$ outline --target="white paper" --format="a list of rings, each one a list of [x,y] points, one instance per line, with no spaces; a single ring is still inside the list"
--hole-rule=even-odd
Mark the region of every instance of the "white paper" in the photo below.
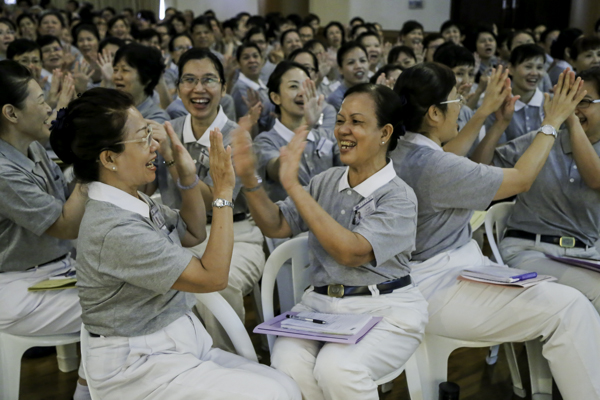
[[[321,313],[301,312],[296,316],[303,318],[308,318],[326,321],[326,324],[322,324],[290,318],[281,321],[281,327],[291,329],[319,333],[342,335],[353,335],[360,331],[371,319],[372,317],[368,315],[358,314],[329,314]]]

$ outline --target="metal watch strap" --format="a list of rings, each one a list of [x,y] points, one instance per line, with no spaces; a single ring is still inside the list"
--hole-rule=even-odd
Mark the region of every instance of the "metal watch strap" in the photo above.
[[[233,202],[231,202],[225,199],[220,198],[216,198],[212,203],[212,207],[222,208],[226,206],[228,206],[232,208],[233,210],[234,206]]]

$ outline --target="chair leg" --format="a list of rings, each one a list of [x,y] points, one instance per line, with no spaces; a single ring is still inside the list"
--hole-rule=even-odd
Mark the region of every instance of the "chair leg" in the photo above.
[[[523,398],[526,396],[526,390],[524,389],[520,373],[518,366],[513,344],[511,343],[504,343],[503,346],[507,359],[513,385],[513,391],[516,396]]]
[[[1,370],[0,383],[0,398],[3,400],[19,400],[21,361],[23,354],[29,346],[25,346],[20,343],[5,339],[4,335],[0,334],[0,366]]]
[[[382,393],[386,393],[390,392],[393,388],[393,382],[391,381],[386,383],[385,383],[380,386],[380,389]]]
[[[486,358],[486,363],[489,365],[494,365],[497,361],[499,349],[499,345],[490,346],[488,355]]]
[[[427,352],[424,344],[422,342],[421,344],[409,359],[405,365],[405,371],[408,389],[409,390],[410,400],[424,400],[423,386],[427,384],[429,375],[428,367]]]
[[[448,364],[448,360],[451,353],[457,348],[451,340],[446,340],[445,338],[437,336],[430,340],[427,339],[428,335],[426,333],[422,345],[425,343],[427,366],[419,365],[419,370],[421,374],[423,397],[424,400],[436,400],[438,397],[438,388],[439,384],[447,380]],[[423,371],[427,371],[427,375],[423,375]]]
[[[529,368],[531,376],[532,398],[537,399],[542,399],[546,398],[551,399],[552,391],[552,375],[547,360],[542,355],[542,342],[538,339],[525,342],[527,351]]]
[[[61,372],[70,372],[78,369],[79,365],[79,358],[77,354],[77,343],[65,345],[56,346],[58,367]]]

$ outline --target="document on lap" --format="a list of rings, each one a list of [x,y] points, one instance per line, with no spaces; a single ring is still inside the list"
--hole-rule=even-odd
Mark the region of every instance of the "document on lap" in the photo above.
[[[544,254],[549,258],[553,260],[568,264],[570,265],[579,267],[598,272],[600,272],[600,261],[596,260],[574,257],[565,257],[555,256],[548,254]]]
[[[556,278],[546,275],[540,275],[536,273],[512,268],[502,267],[494,267],[486,266],[467,269],[462,271],[458,278],[459,280],[463,280],[490,284],[522,287],[526,288],[543,282],[556,281]]]

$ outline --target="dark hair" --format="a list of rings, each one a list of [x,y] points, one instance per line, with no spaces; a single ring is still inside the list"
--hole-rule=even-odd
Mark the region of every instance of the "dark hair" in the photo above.
[[[398,95],[391,89],[384,85],[378,85],[371,83],[362,83],[349,88],[344,95],[344,99],[354,94],[363,93],[368,94],[372,99],[375,104],[375,112],[378,127],[383,127],[388,124],[392,125],[393,131],[389,141],[387,152],[393,151],[396,148],[399,137],[404,135],[404,130],[402,118],[401,119],[403,105]]]
[[[310,79],[310,75],[306,68],[299,63],[287,60],[279,62],[274,70],[270,76],[267,85],[269,98],[271,102],[275,107],[275,113],[280,114],[281,112],[280,107],[276,104],[275,104],[271,98],[271,93],[275,93],[279,94],[280,92],[281,79],[285,73],[292,69],[297,68],[303,71]]]
[[[583,31],[577,28],[569,28],[560,32],[558,37],[551,46],[551,50],[550,54],[553,58],[563,60],[565,59],[565,49],[571,46],[576,39],[583,34]]]
[[[137,14],[137,18],[146,20],[152,24],[156,24],[156,19],[155,14],[153,11],[149,10],[140,10]]]
[[[357,37],[356,42],[360,43],[361,45],[363,44],[362,42],[364,38],[369,37],[376,37],[379,42],[381,45],[381,39],[377,33],[369,30],[370,31],[365,32],[361,34]]]
[[[43,35],[38,37],[36,42],[40,47],[41,48],[45,46],[56,42],[62,49],[62,44],[59,38],[55,36],[51,35]]]
[[[157,37],[160,45],[162,45],[162,37],[156,30],[149,28],[151,29],[146,29],[139,31],[137,37],[138,41],[148,41],[154,37]]]
[[[129,27],[129,23],[126,17],[119,15],[117,16],[115,16],[110,19],[107,24],[107,28],[109,32],[115,24],[117,22],[120,20],[121,21],[127,26]]]
[[[420,130],[424,117],[431,106],[435,105],[443,111],[447,111],[447,104],[438,104],[447,100],[448,96],[456,85],[455,75],[451,69],[441,64],[426,62],[414,66],[405,70],[400,76],[396,82],[394,90],[406,103],[401,109],[402,119],[407,130],[417,132]]]
[[[161,53],[158,49],[141,45],[136,43],[131,43],[120,48],[115,55],[113,65],[115,65],[122,59],[133,68],[136,69],[141,82],[144,86],[144,92],[150,97],[153,93],[154,89],[158,83],[165,68],[163,58]]]
[[[365,22],[363,18],[357,16],[355,17],[354,17],[350,20],[349,25],[353,25],[354,22],[360,22],[360,25],[364,25]]]
[[[33,77],[29,69],[17,62],[12,60],[4,60],[0,62],[0,87],[3,87],[0,91],[0,110],[4,105],[11,104],[20,109],[24,106],[24,103],[29,93],[28,86],[29,82]]]
[[[595,35],[590,36],[584,36],[577,38],[569,48],[570,52],[570,59],[576,60],[579,54],[591,50],[600,49],[600,38]]]
[[[281,33],[280,38],[280,44],[283,48],[285,37],[288,35],[292,33],[296,33],[298,36],[299,38],[299,34],[298,30],[294,29],[289,29]]]
[[[311,57],[313,61],[313,68],[315,69],[315,73],[319,71],[319,63],[317,57],[310,50],[303,48],[302,48],[294,50],[288,57],[288,60],[293,61],[294,61],[294,58],[300,54],[309,54]]]
[[[79,24],[74,27],[73,36],[74,43],[73,43],[76,48],[79,34],[83,31],[86,31],[94,35],[97,40],[100,41],[100,36],[98,31],[95,25],[89,24]]]
[[[36,20],[32,15],[27,13],[23,13],[16,18],[16,22],[17,28],[18,28],[20,24],[23,19],[28,19],[35,25],[37,25],[37,21]]]
[[[190,32],[193,32],[195,27],[196,26],[200,25],[204,25],[210,32],[212,32],[212,28],[210,20],[211,20],[211,17],[205,16],[204,15],[196,18],[192,21],[190,28]]]
[[[121,39],[115,37],[107,36],[99,43],[98,50],[99,53],[102,53],[103,49],[109,44],[112,44],[118,46],[119,48],[124,47],[126,43]]]
[[[176,20],[180,22],[185,26],[187,25],[187,21],[183,15],[181,14],[177,14],[173,16],[170,21],[172,25],[173,21],[177,21]]]
[[[323,35],[326,40],[327,40],[327,36],[328,30],[332,27],[338,27],[341,32],[342,38],[341,45],[345,44],[346,40],[345,35],[345,31],[344,27],[340,22],[336,21],[332,21],[326,25],[323,31]]]
[[[536,43],[535,38],[532,33],[529,32],[525,30],[517,30],[510,35],[507,40],[507,46],[509,50],[511,50],[514,38],[518,35],[523,34],[529,35],[533,40],[534,45]]]
[[[472,53],[464,47],[455,44],[451,42],[446,42],[439,47],[434,54],[433,61],[443,64],[450,68],[454,68],[458,66],[465,66],[474,67],[475,63],[475,59]]]
[[[265,40],[267,39],[267,35],[265,30],[264,28],[259,26],[256,26],[249,29],[244,37],[243,42],[250,42],[250,38],[254,35],[258,34],[262,34],[264,36]]]
[[[540,42],[544,43],[547,37],[550,33],[558,30],[560,32],[558,29],[551,28],[547,28],[546,30],[541,33],[540,38]]]
[[[185,64],[190,61],[195,60],[209,59],[212,63],[218,73],[221,84],[224,87],[226,83],[224,68],[222,64],[215,54],[209,50],[197,48],[192,48],[183,53],[180,58],[178,64],[179,74],[178,79],[181,79],[183,72]]]
[[[464,44],[467,49],[473,52],[476,52],[477,45],[476,44],[478,39],[481,34],[486,33],[491,35],[494,39],[498,46],[498,39],[492,30],[484,26],[480,26],[471,34],[467,35]]]
[[[100,155],[103,151],[108,150],[118,153],[124,152],[124,144],[116,144],[124,139],[124,129],[128,116],[128,109],[134,106],[133,98],[128,94],[114,89],[100,88],[94,88],[84,92],[81,96],[70,102],[67,108],[58,112],[62,114],[58,123],[53,123],[51,130],[50,141],[52,148],[61,160],[68,164],[73,164],[74,174],[79,181],[86,183],[99,180],[99,171],[100,165],[98,161]]]
[[[52,10],[48,10],[50,11],[46,11],[39,17],[38,26],[41,26],[43,19],[48,16],[55,16],[59,21],[59,22],[64,29],[65,25],[65,22],[62,14],[58,11]]]
[[[400,37],[408,34],[413,31],[418,29],[424,32],[424,28],[422,24],[414,20],[409,20],[404,23],[399,33]]]
[[[442,33],[446,30],[452,27],[456,27],[462,34],[462,30],[460,25],[456,22],[451,20],[447,20],[441,25],[440,29],[440,33]]]
[[[363,28],[366,29],[366,32],[369,32],[370,30],[366,25],[362,24],[360,25],[355,25],[351,28],[350,33],[350,35],[353,39],[356,35],[356,33],[359,29]],[[356,40],[355,38],[354,40]]]
[[[309,28],[312,32],[314,37],[316,34],[316,33],[313,27],[309,24],[304,23],[299,26],[297,30],[299,31],[301,28]]]
[[[311,39],[313,40],[308,41],[304,44],[303,48],[312,52],[313,47],[317,45],[321,45],[325,50],[326,48],[326,47],[320,40],[316,39]]]
[[[317,21],[320,23],[320,18],[315,14],[311,13],[306,16],[303,21],[304,24],[310,24],[311,22],[316,20]]]
[[[525,44],[516,47],[511,53],[510,58],[510,64],[514,67],[528,60],[536,58],[541,58],[543,63],[545,60],[545,51],[539,46],[535,44]]]
[[[577,77],[581,77],[584,82],[594,83],[593,84],[598,94],[599,92],[600,94],[600,67],[592,67],[577,74]]]
[[[265,31],[265,37],[266,39],[266,21],[264,17],[257,15],[253,16],[251,16],[246,22],[246,26],[251,28],[251,29],[256,27],[261,28]]]
[[[263,57],[260,48],[255,43],[250,42],[246,43],[243,43],[237,47],[236,52],[236,58],[239,63],[243,50],[250,48],[253,48],[257,50],[261,58]]]
[[[595,23],[594,28],[594,32],[598,32],[600,28],[600,17]]]
[[[337,54],[337,62],[339,67],[341,68],[342,66],[343,60],[346,54],[353,50],[357,48],[361,50],[365,53],[365,56],[369,55],[368,54],[365,48],[360,44],[357,42],[353,41],[351,42],[347,42],[345,43],[338,49]]]
[[[287,19],[296,25],[296,27],[299,27],[302,23],[302,18],[297,14],[293,13],[286,16]]]
[[[106,7],[101,11],[108,11],[113,14],[111,15],[115,15],[117,14],[115,8],[108,6]],[[129,9],[129,11],[134,11],[130,9]]]
[[[427,49],[430,43],[436,40],[443,39],[443,37],[441,34],[437,33],[431,33],[426,36],[423,41],[423,48],[426,49]]]
[[[414,52],[410,47],[402,45],[403,46],[396,46],[392,48],[388,54],[387,63],[391,64],[395,63],[401,53],[405,53],[406,54],[415,60],[415,62],[417,61],[416,56]]]
[[[370,83],[376,84],[379,77],[380,76],[384,74],[385,74],[387,78],[388,73],[389,73],[396,70],[403,71],[404,69],[400,66],[396,64],[386,64],[375,72],[375,74],[369,79]]]
[[[193,46],[193,40],[189,34],[185,33],[179,33],[172,36],[169,42],[168,48],[170,52],[173,52],[174,50],[174,44],[175,40],[181,37],[185,37],[189,39]]]
[[[16,39],[10,43],[7,49],[6,54],[7,59],[12,60],[17,56],[34,51],[38,51],[41,59],[41,50],[39,45],[35,42],[28,39]]]

